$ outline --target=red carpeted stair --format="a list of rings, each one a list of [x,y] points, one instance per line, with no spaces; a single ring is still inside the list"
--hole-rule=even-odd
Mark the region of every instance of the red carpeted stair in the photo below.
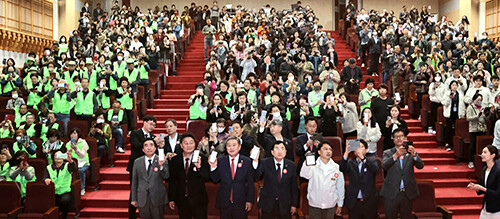
[[[434,135],[423,132],[420,121],[411,119],[407,109],[402,109],[402,118],[407,121],[410,132],[408,137],[414,144],[418,152],[424,161],[425,165],[424,169],[414,171],[418,179],[429,179],[434,181],[436,198],[436,204],[445,206],[453,212],[453,218],[478,218],[481,207],[482,197],[477,196],[476,193],[465,187],[474,177],[474,172],[464,164],[457,165],[452,153],[443,149],[439,149]],[[156,99],[154,109],[148,109],[148,114],[153,114],[159,121],[154,134],[165,133],[164,121],[171,117],[179,122],[179,132],[184,133],[188,116],[188,108],[187,101],[190,95],[194,93],[194,85],[202,80],[202,73],[205,67],[203,56],[203,35],[198,32],[188,47],[180,66],[177,67],[178,76],[171,76],[167,78],[167,90],[161,90],[160,99]],[[81,218],[128,218],[127,210],[129,193],[129,176],[125,169],[130,155],[130,149],[123,154],[116,154],[115,168],[101,168],[101,181],[100,186],[101,190],[88,192],[82,197],[82,203]],[[332,35],[335,39],[339,62],[338,68],[339,74],[343,66],[342,61],[343,59],[356,57],[356,53],[351,51],[349,46],[340,37],[336,31]],[[378,85],[381,81],[380,77],[373,77]],[[139,121],[137,127],[141,127],[143,121]],[[208,207],[213,209],[213,201]],[[358,59],[358,65],[362,64]],[[370,77],[365,75],[363,79]],[[365,87],[363,82],[361,88]],[[362,70],[366,72],[366,67]]]

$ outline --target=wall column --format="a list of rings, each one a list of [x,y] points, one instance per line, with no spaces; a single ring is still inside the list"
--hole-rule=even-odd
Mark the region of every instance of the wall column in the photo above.
[[[478,21],[478,34],[485,32],[486,22],[485,24],[486,8],[486,2],[485,0],[481,0],[479,4]]]

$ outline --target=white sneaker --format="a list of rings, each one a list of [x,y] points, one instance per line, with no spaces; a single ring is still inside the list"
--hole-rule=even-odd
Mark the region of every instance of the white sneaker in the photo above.
[[[81,195],[82,197],[85,193],[85,189],[82,189],[81,191]]]
[[[124,153],[125,152],[124,149],[123,149],[120,147],[119,146],[116,150],[116,152],[120,153]]]
[[[447,151],[451,151],[451,148],[449,147],[446,148]]]
[[[366,66],[365,65],[363,62],[361,66],[362,68]]]
[[[473,162],[469,162],[468,166],[471,170],[472,169],[474,168],[474,163]]]
[[[406,106],[403,108],[408,109],[408,105],[404,105]]]

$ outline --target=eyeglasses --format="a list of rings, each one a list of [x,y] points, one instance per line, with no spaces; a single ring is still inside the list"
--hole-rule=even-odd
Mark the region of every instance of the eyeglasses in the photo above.
[[[399,136],[395,136],[392,138],[396,139],[400,139],[406,137],[403,135],[397,135]]]

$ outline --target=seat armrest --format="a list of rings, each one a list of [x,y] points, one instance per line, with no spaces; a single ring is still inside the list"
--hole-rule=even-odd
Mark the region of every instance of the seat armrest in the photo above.
[[[91,179],[92,182],[95,186],[98,183],[100,174],[99,175],[100,165],[100,159],[99,157],[95,157],[90,161]]]
[[[452,149],[454,150],[454,154],[457,158],[461,157],[461,149],[464,142],[463,143],[463,138],[460,136],[453,136],[452,145]]]
[[[15,208],[9,212],[7,214],[9,219],[12,219],[17,218],[17,215],[22,212],[22,211],[24,207],[20,206],[20,207]]]
[[[452,219],[452,214],[454,214],[450,210],[443,206],[438,205],[436,210],[441,213],[442,213],[443,217],[443,219]]]
[[[305,219],[305,216],[302,210],[303,209],[297,208],[297,217],[300,219]]]
[[[71,183],[71,191],[73,200],[72,205],[73,203],[73,208],[77,211],[79,210],[81,202],[81,181],[79,180],[73,180]]]
[[[58,219],[59,215],[58,208],[56,205],[55,207],[53,207],[48,210],[44,213],[44,219]]]

